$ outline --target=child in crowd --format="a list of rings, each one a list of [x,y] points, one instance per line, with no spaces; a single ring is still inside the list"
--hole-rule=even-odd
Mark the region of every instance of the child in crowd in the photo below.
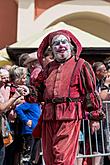
[[[25,102],[16,107],[15,111],[17,115],[22,123],[22,128],[21,132],[23,141],[22,142],[23,149],[22,152],[22,159],[23,163],[27,165],[31,160],[32,150],[34,142],[33,135],[32,137],[32,132],[37,123],[39,118],[41,114],[41,111],[40,104],[35,103],[37,102],[36,98],[37,98],[35,89],[33,88],[35,87],[29,87],[29,92],[25,97]]]

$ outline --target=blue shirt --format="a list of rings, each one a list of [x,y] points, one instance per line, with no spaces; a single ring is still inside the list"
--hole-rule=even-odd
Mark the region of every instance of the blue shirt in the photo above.
[[[35,126],[37,125],[39,117],[40,117],[41,113],[41,109],[40,104],[34,103],[30,103],[26,102],[22,104],[21,104],[16,107],[15,111],[17,115],[22,122],[23,126],[22,124],[22,130],[21,134],[32,134],[32,132]],[[30,127],[26,125],[28,124],[25,124],[29,121],[27,120],[32,120],[32,126]]]

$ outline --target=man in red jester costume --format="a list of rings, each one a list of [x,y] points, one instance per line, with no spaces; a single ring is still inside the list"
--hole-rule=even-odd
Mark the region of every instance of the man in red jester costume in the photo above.
[[[84,116],[86,110],[91,111],[96,111],[101,108],[100,101],[96,95],[95,88],[96,88],[95,83],[96,82],[94,73],[92,69],[90,64],[84,60],[79,58],[82,48],[80,43],[76,37],[70,32],[66,30],[58,30],[47,35],[42,42],[38,50],[37,54],[40,64],[43,65],[43,56],[47,48],[50,47],[55,61],[50,62],[46,67],[43,72],[39,74],[37,81],[35,85],[42,94],[44,103],[42,117],[43,117],[42,126],[42,138],[43,154],[46,165],[74,165],[77,153],[78,147],[78,141],[80,129],[81,120]],[[99,129],[99,122],[91,120],[91,126],[92,130],[96,130]],[[87,95],[92,108],[88,109],[87,106]],[[86,90],[85,90],[83,81],[85,81],[86,86]]]

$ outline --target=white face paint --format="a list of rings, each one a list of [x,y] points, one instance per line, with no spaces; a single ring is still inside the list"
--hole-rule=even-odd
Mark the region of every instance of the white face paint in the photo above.
[[[69,38],[67,38],[63,35],[55,35],[57,36],[53,37],[52,42],[52,49],[54,56],[55,59],[60,62],[61,61],[67,60],[67,59],[71,57],[71,52],[70,43],[68,39]]]

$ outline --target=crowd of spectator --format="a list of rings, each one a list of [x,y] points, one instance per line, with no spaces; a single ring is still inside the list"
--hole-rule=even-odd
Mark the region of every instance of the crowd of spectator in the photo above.
[[[8,131],[11,135],[12,140],[9,143],[3,144],[3,140],[7,138],[6,137],[2,135],[3,129],[3,124],[1,124],[1,137],[0,144],[1,148],[0,153],[0,165],[15,165],[22,164],[27,165],[32,164],[36,164],[38,163],[40,165],[42,162],[40,157],[41,147],[41,142],[39,138],[33,138],[32,133],[33,130],[37,123],[42,111],[41,109],[41,105],[39,104],[37,100],[38,98],[37,93],[33,85],[33,84],[42,68],[38,61],[37,56],[37,52],[29,54],[27,53],[22,54],[19,59],[19,66],[15,65],[6,65],[0,68],[0,103],[4,103],[9,102],[9,105],[3,112],[1,110],[0,115],[2,118],[4,114],[6,121],[7,119],[8,127]],[[48,58],[49,54],[50,53],[46,52],[46,58],[44,58],[44,65],[45,65],[52,60],[52,58]],[[23,88],[23,94],[20,98],[16,93],[16,92],[19,88]],[[12,106],[9,100],[11,99],[9,98],[14,98],[14,102],[12,99]],[[3,119],[0,119],[1,123],[3,123]]]
[[[92,153],[93,155],[102,154],[103,152],[103,145],[105,148],[105,153],[110,153],[110,130],[109,132],[110,126],[110,102],[109,104],[110,98],[110,59],[108,58],[104,61],[98,61],[93,63],[92,66],[93,69],[95,74],[96,80],[96,89],[98,93],[99,94],[102,101],[102,105],[104,113],[107,115],[102,123],[102,124],[104,131],[101,130],[101,126],[100,124],[100,128],[97,132],[97,136],[96,134],[91,132],[91,136],[89,139],[88,127],[88,123],[87,118],[84,122],[85,139],[85,141],[90,140],[92,145],[91,147],[92,149]],[[110,163],[110,156],[95,156],[90,159],[86,158],[87,159],[81,159],[83,158],[78,159],[78,165],[86,164],[97,165],[109,165]],[[108,101],[108,103],[107,110],[106,108],[103,103],[103,101]],[[84,141],[84,135],[82,134],[83,139],[79,139],[79,141],[80,143]],[[83,148],[81,144],[80,148],[81,148],[79,151],[81,155],[83,153],[82,150],[80,150]],[[87,143],[86,148],[87,149],[88,147],[90,144]],[[89,152],[85,154],[92,154],[90,153],[90,149],[89,147]],[[102,141],[102,136],[104,136],[104,141]],[[107,126],[108,124],[109,128],[107,130]],[[81,129],[82,131],[82,126]],[[105,108],[106,110],[105,112]],[[107,116],[107,120],[106,118]]]
[[[39,63],[37,57],[37,52],[30,54],[25,53],[21,55],[19,59],[19,66],[14,65],[10,66],[8,65],[0,68],[0,103],[4,103],[10,100],[10,98],[15,96],[16,98],[13,104],[5,108],[4,112],[0,111],[1,117],[3,112],[7,119],[10,128],[9,129],[12,136],[12,140],[9,144],[5,144],[5,151],[0,149],[0,158],[1,160],[0,165],[17,165],[21,164],[25,165],[29,165],[33,164],[40,165],[42,164],[42,159],[40,162],[41,142],[39,138],[35,139],[32,135],[33,130],[37,124],[40,116],[42,112],[42,105],[38,103],[38,95],[33,85],[36,80],[38,75],[43,68]],[[108,100],[109,102],[110,96],[110,60],[107,59],[103,62],[96,62],[92,65],[96,78],[96,84],[97,90],[102,100]],[[44,67],[54,59],[49,48],[45,53],[45,58],[43,59],[43,63]],[[22,87],[24,90],[24,94],[20,98],[16,97],[16,92],[19,87]],[[92,165],[101,165],[101,156],[95,157],[93,161],[92,160]],[[4,146],[3,141],[3,137],[1,137],[0,144],[1,149]],[[79,141],[83,141],[83,135],[81,131],[80,134]],[[105,165],[109,162],[109,157],[105,157]],[[81,160],[76,165],[80,165],[84,163],[83,159],[79,159]],[[100,144],[100,129],[99,132],[98,137],[98,141]],[[102,152],[102,148],[99,143],[99,151]],[[110,148],[108,145],[107,148]],[[110,118],[110,112],[109,115]],[[110,122],[109,125],[110,127]]]

